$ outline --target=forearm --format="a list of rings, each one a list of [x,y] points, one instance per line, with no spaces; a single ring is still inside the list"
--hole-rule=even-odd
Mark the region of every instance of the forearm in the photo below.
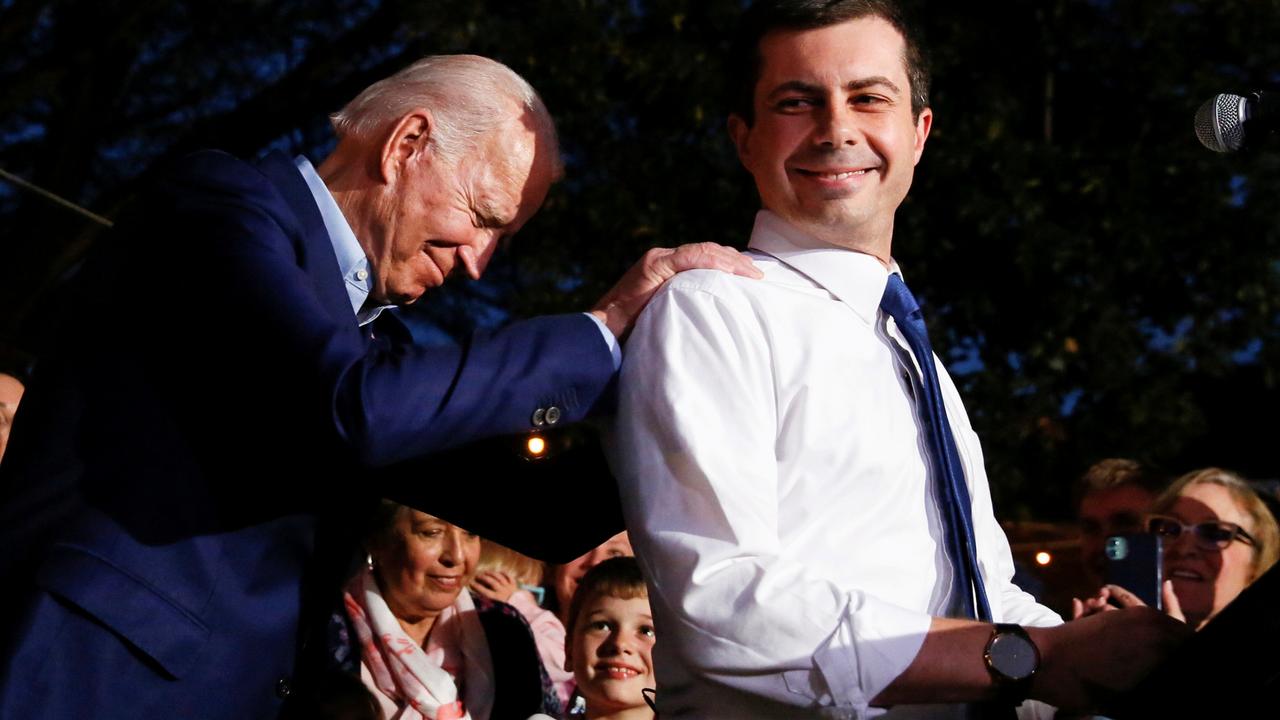
[[[334,396],[334,413],[344,436],[367,464],[376,466],[411,458],[490,435],[531,430],[536,409],[558,407],[560,426],[584,418],[601,396],[614,372],[609,350],[593,321],[578,313],[525,320],[493,333],[479,333],[464,347],[424,347],[416,345],[361,357],[344,375]]]
[[[959,619],[934,618],[919,652],[906,670],[874,698],[872,705],[887,707],[900,704],[967,702],[984,700],[992,696],[993,680],[983,661],[983,651],[991,636],[993,628],[991,624]]]
[[[1189,634],[1185,626],[1147,608],[1133,608],[1089,617],[1053,627],[1025,628],[1040,657],[1026,696],[1069,710],[1089,710],[1118,691],[1132,687]],[[985,623],[935,618],[920,650],[905,671],[876,696],[873,704],[887,706],[903,703],[967,702],[993,699],[997,686],[982,657],[994,627]]]

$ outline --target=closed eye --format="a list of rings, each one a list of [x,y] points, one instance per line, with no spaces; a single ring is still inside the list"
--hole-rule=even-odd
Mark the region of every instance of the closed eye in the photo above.
[[[503,207],[501,203],[491,198],[485,198],[477,202],[474,209],[475,225],[482,228],[499,229],[510,225],[514,219],[514,215],[510,210]]]
[[[813,98],[809,97],[787,97],[780,100],[775,104],[775,108],[779,111],[785,113],[803,112],[818,106],[819,102]]]
[[[889,103],[889,99],[882,96],[866,94],[854,96],[851,100],[851,103],[857,105],[875,105]]]

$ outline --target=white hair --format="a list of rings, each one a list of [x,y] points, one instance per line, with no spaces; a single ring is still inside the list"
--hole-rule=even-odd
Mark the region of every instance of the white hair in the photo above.
[[[474,55],[439,55],[425,57],[391,76],[369,86],[330,119],[338,139],[349,136],[368,141],[376,140],[412,109],[421,107],[431,110],[434,123],[432,139],[438,152],[448,160],[455,161],[476,146],[476,141],[511,118],[508,100],[514,100],[529,114],[535,133],[546,141],[558,176],[560,164],[558,143],[553,122],[543,102],[530,84],[508,67],[491,59]]]

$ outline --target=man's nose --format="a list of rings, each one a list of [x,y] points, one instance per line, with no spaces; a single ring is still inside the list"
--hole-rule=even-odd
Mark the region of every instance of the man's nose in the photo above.
[[[818,144],[834,148],[858,144],[859,130],[853,112],[843,103],[833,101],[827,103],[818,112],[818,121],[815,139]]]
[[[474,280],[479,280],[498,247],[500,236],[499,231],[487,229],[477,233],[471,243],[459,246],[458,257],[469,276]]]

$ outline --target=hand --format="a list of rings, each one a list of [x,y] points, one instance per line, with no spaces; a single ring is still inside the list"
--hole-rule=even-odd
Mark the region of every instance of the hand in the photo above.
[[[741,276],[759,279],[764,276],[746,256],[730,248],[713,243],[684,244],[676,248],[652,248],[592,307],[591,313],[601,320],[621,340],[629,331],[640,312],[663,283],[681,271],[693,269],[715,269]]]
[[[1145,602],[1135,594],[1120,586],[1109,584],[1101,588],[1097,596],[1083,600],[1072,598],[1072,620],[1102,612],[1116,610],[1122,608],[1145,607]],[[1164,580],[1161,587],[1162,602],[1165,614],[1174,619],[1185,623],[1186,620],[1170,580]],[[1114,599],[1115,605],[1108,601]]]
[[[1114,611],[1120,609],[1117,605],[1112,605],[1109,601],[1112,596],[1112,588],[1123,589],[1113,585],[1106,585],[1101,588],[1096,596],[1084,599],[1072,598],[1072,621],[1102,612]],[[1141,600],[1127,591],[1123,591],[1134,599],[1137,603],[1124,606],[1131,607],[1145,605]]]
[[[1092,710],[1114,695],[1135,685],[1142,679],[1192,632],[1188,626],[1147,607],[1133,606],[1113,611],[1099,611],[1060,626],[1049,628],[1026,628],[1042,653],[1041,667],[1033,679],[1032,696],[1068,711]],[[1114,595],[1116,589],[1113,585],[1107,595]]]
[[[508,602],[513,594],[519,589],[518,582],[508,574],[500,571],[484,571],[477,574],[472,584],[472,588],[478,593],[490,599],[502,602]]]

